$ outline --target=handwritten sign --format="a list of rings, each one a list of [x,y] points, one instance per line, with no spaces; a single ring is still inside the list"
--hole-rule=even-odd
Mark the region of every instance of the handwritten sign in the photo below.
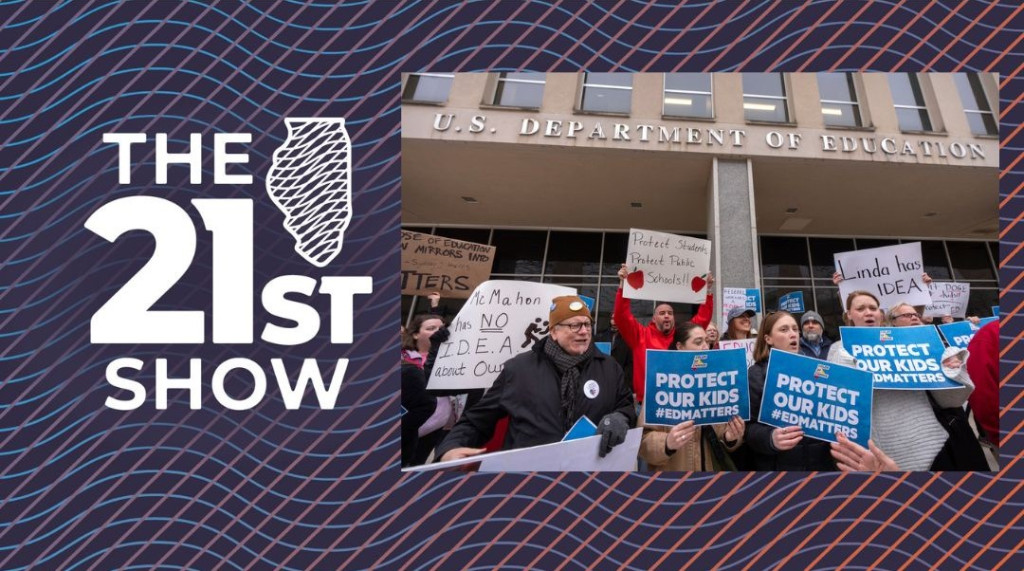
[[[933,282],[928,285],[932,303],[925,307],[924,316],[935,317],[950,316],[960,318],[965,318],[970,292],[970,283],[944,282]]]
[[[966,348],[975,334],[980,328],[989,323],[998,319],[997,317],[982,318],[977,326],[968,321],[962,321],[939,325],[938,328],[947,343],[951,346],[962,349]]]
[[[941,363],[942,354],[945,348],[935,328],[929,325],[890,328],[868,327],[839,327],[844,349],[855,358],[857,368],[874,374],[874,388],[902,390],[932,390],[960,388],[962,385],[946,377],[942,372]]]
[[[842,275],[844,279],[839,285],[841,299],[844,303],[849,293],[859,290],[869,291],[879,297],[883,312],[900,301],[914,305],[930,305],[932,301],[928,290],[921,278],[924,271],[920,242],[903,244],[834,254],[836,268]]]
[[[489,278],[495,253],[495,247],[410,231],[402,229],[401,256],[401,284],[402,294],[413,295],[425,295],[437,291],[444,297],[465,299],[481,283]]]
[[[701,303],[705,301],[706,280],[710,264],[711,241],[647,230],[631,229],[628,241],[626,265],[629,271],[623,287],[623,294],[625,298],[691,303]]]
[[[779,298],[779,304],[778,309],[782,311],[786,311],[795,315],[804,313],[805,311],[803,292],[801,291],[796,291],[784,295]]]
[[[645,424],[670,426],[692,419],[698,425],[728,422],[736,414],[745,420],[749,419],[749,393],[745,353],[741,349],[708,351],[667,351],[647,350],[644,412]]]
[[[749,339],[736,340],[720,339],[719,342],[719,349],[743,349],[745,352],[748,367],[753,364],[753,354],[754,346],[756,342],[756,338],[751,338]]]
[[[836,442],[835,433],[842,432],[851,440],[867,448],[870,432],[872,397],[872,376],[868,373],[852,368],[792,353],[771,349],[759,417],[761,423],[776,427],[800,426],[805,435],[825,441]]]
[[[576,294],[574,289],[562,286],[519,281],[494,280],[485,282],[476,288],[450,326],[451,334],[449,340],[440,346],[433,370],[427,385],[427,389],[459,389],[490,388],[507,360],[530,349],[549,332],[548,318],[552,299],[559,296]]]
[[[732,309],[737,308],[751,309],[757,313],[761,313],[761,293],[759,289],[753,288],[723,288],[722,299],[722,321],[723,327],[727,327],[728,323],[727,315]]]

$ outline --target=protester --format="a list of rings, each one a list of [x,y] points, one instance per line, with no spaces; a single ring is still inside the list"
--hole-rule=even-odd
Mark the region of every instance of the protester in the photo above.
[[[799,426],[773,427],[758,421],[747,422],[745,434],[745,447],[749,453],[750,469],[761,470],[790,470],[794,471],[835,470],[828,443],[806,436]],[[754,363],[748,370],[750,404],[752,416],[760,410],[766,379],[770,350],[775,349],[792,353],[799,353],[799,328],[794,317],[786,311],[779,311],[766,316],[754,347]]]
[[[614,318],[622,336],[633,352],[633,389],[638,403],[643,403],[646,366],[646,349],[667,350],[671,345],[675,335],[675,317],[673,307],[667,303],[661,303],[655,306],[655,313],[650,323],[645,327],[641,326],[632,313],[629,300],[623,297],[622,287],[628,273],[627,265],[622,264],[618,273],[620,283],[616,295],[614,310]],[[699,307],[697,315],[691,320],[702,327],[710,321],[713,304],[712,294],[708,293],[704,304]],[[707,289],[710,293],[714,280],[710,272],[707,277]]]
[[[745,426],[744,421],[735,415],[728,423],[697,427],[692,420],[682,422],[672,427],[645,427],[639,454],[652,471],[717,471],[735,469],[728,452],[736,449],[741,445]],[[694,322],[686,322],[678,326],[674,342],[674,350],[709,351],[705,330]]]
[[[810,310],[802,315],[800,321],[802,334],[800,341],[800,354],[817,359],[825,360],[832,342],[824,333],[822,317],[817,312]]]
[[[705,329],[707,341],[710,350],[714,350],[719,349],[719,341],[720,333],[716,324],[713,321],[708,323]]]
[[[971,356],[966,366],[976,388],[969,398],[970,407],[984,439],[998,451],[1000,434],[999,429],[999,322],[997,320],[987,324],[975,333],[968,345],[968,350]]]
[[[948,432],[938,421],[928,397],[929,392],[941,408],[960,407],[974,387],[966,385],[960,389],[939,390],[935,391],[874,389],[871,419],[871,437],[901,468],[914,471],[933,470],[957,470]],[[860,327],[879,327],[883,325],[884,316],[874,294],[863,290],[850,293],[845,302],[844,321],[849,325]],[[912,307],[906,304],[899,304],[889,313],[896,322],[893,326],[908,325],[921,321]],[[852,367],[857,365],[855,359],[844,348],[841,340],[832,344],[828,357],[829,361]],[[957,375],[954,380],[964,382],[964,376]]]
[[[430,453],[437,441],[438,432],[448,423],[453,413],[450,401],[447,397],[436,397],[426,391],[427,379],[424,367],[430,347],[430,338],[434,333],[443,328],[444,322],[433,314],[421,314],[414,317],[402,340],[401,363],[402,393],[401,403],[406,412],[401,418],[402,440],[402,465],[407,466],[423,464],[428,458]]]
[[[732,308],[727,315],[727,329],[720,339],[729,340],[750,339],[756,337],[752,330],[752,319],[756,314],[755,310],[744,308]]]
[[[611,357],[596,350],[591,340],[592,317],[584,302],[578,296],[561,296],[554,299],[549,313],[550,334],[536,343],[532,349],[505,362],[502,371],[481,400],[468,409],[436,451],[443,461],[458,459],[483,453],[482,445],[490,438],[499,419],[508,416],[508,426],[503,445],[504,450],[542,445],[560,441],[580,417],[586,416],[596,424],[601,440],[597,453],[602,457],[614,447],[624,441],[628,429],[636,425],[636,414],[632,391],[619,366]]]
[[[844,433],[836,432],[838,443],[831,443],[831,453],[840,471],[897,471],[901,468],[883,451],[875,445],[874,441],[869,439],[869,448],[866,449],[862,446],[848,439]]]

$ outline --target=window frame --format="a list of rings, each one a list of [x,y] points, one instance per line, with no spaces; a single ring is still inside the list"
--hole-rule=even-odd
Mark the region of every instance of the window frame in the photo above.
[[[538,110],[543,105],[543,88],[546,87],[546,73],[542,72],[498,72],[495,80],[490,105],[495,107]],[[502,86],[509,83],[517,84],[538,85],[542,86],[541,97],[541,102],[537,105],[521,105],[499,102],[499,96],[502,92]],[[545,79],[538,80],[515,78],[507,78],[508,73],[537,73]]]
[[[791,125],[795,124],[792,115],[789,103],[791,89],[787,85],[787,78],[785,72],[765,72],[763,73],[778,75],[783,94],[781,96],[775,95],[764,95],[747,93],[745,83],[741,76],[742,107],[744,111],[744,120],[749,123],[774,124]],[[782,121],[767,119],[750,118],[747,113],[748,98],[782,101],[782,108],[784,116]],[[744,72],[743,76],[748,75]],[[755,102],[748,102],[754,104]]]
[[[402,103],[408,103],[434,105],[443,105],[447,103],[451,94],[452,84],[454,83],[455,73],[429,72],[410,72],[407,76],[406,81],[402,89]],[[414,94],[408,94],[409,87],[414,77],[417,78],[417,84],[420,77],[443,78],[451,80],[449,87],[448,92],[443,101],[437,101],[425,99],[415,99]]]
[[[818,83],[821,108],[823,121],[826,128],[834,128],[861,129],[866,127],[866,123],[862,107],[860,100],[861,96],[856,78],[852,72],[841,72],[853,93],[854,100],[850,101],[826,99],[821,96],[821,89],[820,78],[824,73],[820,72],[815,75]],[[829,123],[825,111],[825,104],[842,105],[848,105],[853,107],[855,125],[842,125]],[[827,72],[828,75],[840,75],[837,73]]]
[[[911,109],[920,111],[923,110],[927,121],[927,125],[922,125],[923,129],[909,129],[900,124],[899,113],[897,113],[897,124],[901,132],[920,133],[935,133],[940,131],[936,129],[932,111],[929,109],[924,86],[916,72],[896,72],[888,74],[891,76],[900,75],[907,76],[911,84],[911,94],[915,93],[914,87],[916,86],[916,94],[920,95],[919,105],[909,105],[896,102],[895,93],[893,89],[891,77],[888,81],[890,92],[893,96],[893,103],[894,109]]]
[[[963,109],[966,114],[988,115],[992,120],[995,127],[995,133],[987,131],[983,133],[974,132],[970,121],[968,121],[968,127],[971,131],[972,135],[979,136],[993,136],[998,137],[999,133],[999,122],[994,111],[992,111],[990,103],[988,99],[988,93],[982,80],[977,72],[959,72],[963,74],[968,83],[968,87],[971,97],[971,102],[976,108],[982,104],[989,109],[985,110],[968,108],[968,101],[965,101],[963,91],[956,79],[956,73],[953,80],[956,85]],[[980,102],[975,95],[974,86],[971,81],[976,82],[978,88],[983,96]]]
[[[715,120],[714,80],[712,73],[699,72],[694,72],[693,75],[708,75],[709,91],[705,92],[703,91],[668,88],[668,77],[671,73],[662,73],[663,82],[662,97],[662,117],[684,117],[690,119],[696,119]],[[666,107],[669,94],[682,95],[699,95],[708,97],[710,105],[709,115],[706,116],[693,114],[689,115],[673,113],[668,113]],[[671,72],[674,74],[678,72]]]
[[[583,72],[581,75],[579,95],[575,113],[620,116],[630,116],[632,109],[633,79],[635,74],[629,73],[621,74],[630,76],[630,86],[621,86],[597,83],[588,83],[588,77],[592,72]],[[586,99],[586,92],[588,88],[595,88],[627,91],[629,94],[629,108],[624,111],[594,110],[584,108],[584,103]]]

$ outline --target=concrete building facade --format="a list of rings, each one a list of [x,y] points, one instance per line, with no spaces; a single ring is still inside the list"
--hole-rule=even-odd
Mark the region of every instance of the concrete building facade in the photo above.
[[[973,286],[969,311],[986,317],[998,302],[998,79],[991,74],[753,73],[670,74],[548,73],[460,73],[403,75],[402,140],[402,227],[497,246],[492,278],[525,279],[570,285],[596,299],[599,329],[608,323],[629,228],[644,228],[711,239],[717,299],[723,287],[761,287],[766,310],[774,309],[780,295],[802,290],[807,307],[820,311],[834,337],[842,309],[831,279],[833,253],[920,240],[927,272],[936,280],[968,282]],[[424,308],[424,301],[403,295],[403,319]],[[638,317],[651,314],[651,302],[633,302]],[[448,311],[457,311],[460,300],[447,300]],[[695,308],[679,307],[684,316]]]

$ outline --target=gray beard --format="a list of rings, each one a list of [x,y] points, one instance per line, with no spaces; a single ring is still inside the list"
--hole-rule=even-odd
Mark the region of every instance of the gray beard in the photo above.
[[[808,342],[813,343],[817,343],[821,339],[821,335],[817,333],[804,333],[804,337]]]

